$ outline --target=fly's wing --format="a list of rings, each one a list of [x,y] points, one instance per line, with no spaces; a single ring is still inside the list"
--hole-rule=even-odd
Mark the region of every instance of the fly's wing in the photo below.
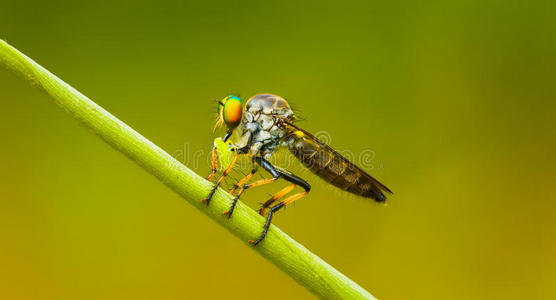
[[[383,202],[387,199],[381,191],[392,193],[390,189],[353,163],[308,132],[302,129],[288,121],[282,120],[282,125],[288,129],[289,134],[284,137],[286,139],[293,139],[288,146],[291,152],[308,168],[323,179],[336,186],[342,189],[361,196],[372,198],[379,202]]]

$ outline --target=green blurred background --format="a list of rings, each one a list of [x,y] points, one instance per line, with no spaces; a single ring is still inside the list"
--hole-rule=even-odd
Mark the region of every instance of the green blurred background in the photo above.
[[[0,0],[0,36],[204,176],[210,171],[205,159],[193,160],[194,153],[207,153],[215,136],[212,132],[216,100],[232,92],[247,97],[260,92],[272,92],[291,100],[306,120],[299,124],[311,132],[326,131],[334,148],[353,151],[356,156],[370,149],[375,155],[367,169],[395,192],[386,207],[337,192],[292,162],[290,169],[304,175],[314,186],[311,194],[274,219],[282,229],[379,298],[388,299],[548,299],[556,297],[555,109],[556,91],[556,13],[554,1],[380,1],[303,2],[293,1],[203,1],[196,2],[124,1],[34,1]],[[0,297],[5,299],[180,298],[311,298],[307,291],[119,153],[113,150],[54,105],[47,97],[1,68],[0,85],[2,103],[0,165]],[[246,194],[243,200],[254,208],[285,183]]]

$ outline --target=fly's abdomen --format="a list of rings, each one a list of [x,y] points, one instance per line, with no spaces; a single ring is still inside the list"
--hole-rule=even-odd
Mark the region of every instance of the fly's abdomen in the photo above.
[[[360,196],[371,198],[379,202],[383,202],[387,199],[381,191],[382,190],[389,192],[391,191],[368,174],[359,168],[347,159],[326,145],[317,140],[313,137],[301,131],[296,130],[289,136],[287,141],[290,152],[299,159],[302,164],[324,180],[341,189]]]

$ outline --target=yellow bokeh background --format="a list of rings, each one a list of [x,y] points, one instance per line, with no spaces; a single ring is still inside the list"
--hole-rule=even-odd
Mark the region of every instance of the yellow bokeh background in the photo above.
[[[246,98],[261,91],[278,94],[290,100],[304,120],[298,124],[310,132],[325,134],[333,148],[351,153],[357,158],[372,153],[364,168],[394,191],[386,207],[336,191],[292,161],[287,166],[314,185],[310,195],[276,216],[274,224],[381,299],[556,299],[556,120],[556,38],[555,4],[550,1],[307,1],[120,1],[28,1],[0,0],[0,36],[202,175],[210,171],[206,158],[214,138],[223,132],[212,133],[216,100],[232,92]],[[0,299],[144,299],[229,298],[302,299],[314,296],[209,219],[56,107],[47,97],[4,69],[0,69],[0,97],[2,101],[0,169]],[[243,201],[255,208],[284,182],[245,194]]]

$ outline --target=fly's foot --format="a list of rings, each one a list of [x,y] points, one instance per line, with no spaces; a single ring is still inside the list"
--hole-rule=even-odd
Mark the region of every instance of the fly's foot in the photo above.
[[[233,208],[231,208],[228,210],[223,212],[222,214],[226,216],[229,220],[231,217],[233,212]]]
[[[260,242],[264,240],[268,232],[269,227],[265,226],[265,227],[262,233],[259,237],[258,239],[254,240],[248,240],[248,242],[254,246],[258,245]]]
[[[208,196],[205,198],[199,201],[202,202],[206,203],[206,206],[208,206],[212,197],[213,196],[215,192],[218,187],[218,185],[215,185],[211,190]]]
[[[276,212],[280,209],[285,206],[284,202],[280,202],[280,203],[270,208],[270,210],[265,223],[263,227],[263,231],[257,240],[249,240],[248,242],[253,245],[255,246],[265,239],[266,236],[270,227],[273,215]]]
[[[227,216],[228,220],[230,218],[234,210],[240,195],[235,196],[230,207],[227,211],[223,212],[222,214]]]
[[[248,240],[248,242],[254,246],[258,245],[264,238],[264,236],[259,237],[257,240],[253,241],[255,240]]]
[[[229,192],[229,194],[233,195],[238,188],[238,186],[236,183]]]
[[[263,241],[266,236],[268,231],[268,227],[265,226],[265,227],[262,233],[259,237],[258,239],[254,240],[248,240],[248,242],[254,246],[258,245],[261,241]]]

